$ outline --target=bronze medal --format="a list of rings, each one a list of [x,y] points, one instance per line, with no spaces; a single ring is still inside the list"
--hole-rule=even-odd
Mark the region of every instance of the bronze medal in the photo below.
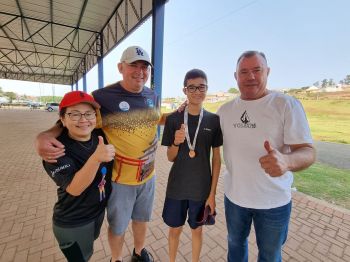
[[[196,154],[194,150],[190,150],[189,153],[190,158],[194,158]]]
[[[199,114],[199,117],[193,140],[192,144],[191,144],[188,127],[188,106],[186,106],[184,114],[185,135],[186,137],[187,143],[189,150],[189,156],[190,158],[194,158],[196,156],[195,149],[196,143],[200,125],[203,117],[203,108],[201,108],[201,110]]]

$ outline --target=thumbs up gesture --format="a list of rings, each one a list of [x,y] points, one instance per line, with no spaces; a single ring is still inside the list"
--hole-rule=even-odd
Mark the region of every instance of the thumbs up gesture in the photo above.
[[[95,158],[96,158],[98,162],[109,162],[114,159],[115,153],[115,149],[113,145],[109,144],[104,144],[104,141],[102,136],[98,136],[98,145],[94,153],[93,154]]]
[[[174,144],[177,145],[178,145],[184,142],[186,137],[185,132],[185,124],[181,124],[181,125],[180,129],[179,129],[175,131]]]
[[[267,154],[260,158],[259,161],[264,171],[272,177],[278,177],[282,175],[287,171],[288,171],[288,166],[285,155],[280,152],[272,147],[269,141],[265,141],[264,143],[264,147],[267,153]]]

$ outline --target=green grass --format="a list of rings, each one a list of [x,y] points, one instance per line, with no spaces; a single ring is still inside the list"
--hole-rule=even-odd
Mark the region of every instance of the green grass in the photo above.
[[[293,186],[297,188],[297,190],[313,197],[318,198],[345,208],[350,209],[350,170],[346,170],[334,168],[320,163],[316,163],[307,169],[299,172],[295,172],[294,177],[294,182]]]
[[[300,100],[304,107],[310,126],[312,135],[314,140],[333,142],[340,143],[350,144],[350,100]]]

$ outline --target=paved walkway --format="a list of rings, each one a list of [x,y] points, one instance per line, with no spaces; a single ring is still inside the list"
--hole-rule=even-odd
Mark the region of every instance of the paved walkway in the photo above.
[[[40,160],[33,151],[33,139],[38,132],[51,126],[56,119],[57,114],[40,111],[9,110],[0,109],[0,164],[1,168],[0,183],[0,262],[15,261],[48,262],[65,260],[58,248],[52,233],[51,224],[52,208],[56,199],[56,186],[43,171]],[[334,206],[299,193],[295,193],[293,197],[293,208],[288,241],[283,250],[283,261],[350,261],[350,211]],[[161,215],[167,176],[170,166],[167,160],[164,148],[160,147],[157,154],[157,187],[153,218],[147,236],[148,247],[154,255],[156,261],[167,261],[167,228],[162,221]],[[223,199],[223,182],[220,178],[217,197],[218,211],[216,226],[206,227],[201,259],[202,262],[217,261],[226,261],[226,228],[224,220]],[[108,262],[110,257],[105,224],[102,229],[101,236],[95,243],[95,253],[90,261]],[[191,255],[190,232],[186,226],[180,242],[178,261],[190,261]],[[129,229],[126,235],[126,245],[124,249],[124,261],[130,261],[130,252],[133,247]],[[249,241],[250,245],[249,261],[256,261],[257,251],[255,247],[255,240],[253,231]]]
[[[342,169],[349,169],[350,171],[350,145],[348,144],[341,144],[329,142],[315,141],[314,143],[317,150],[317,161],[324,163],[328,165]]]

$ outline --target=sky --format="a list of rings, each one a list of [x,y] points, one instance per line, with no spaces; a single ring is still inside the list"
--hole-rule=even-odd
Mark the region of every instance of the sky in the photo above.
[[[197,68],[204,70],[208,77],[209,93],[225,91],[232,87],[237,87],[234,77],[237,57],[246,50],[256,50],[264,52],[268,60],[268,64],[271,69],[268,84],[269,89],[281,89],[298,88],[311,85],[317,81],[331,78],[336,82],[345,78],[350,72],[350,24],[349,20],[350,0],[239,0],[222,0],[218,1],[206,0],[169,0],[165,7],[162,98],[182,96],[182,84],[185,73],[190,69]],[[126,39],[104,59],[104,75],[105,85],[115,82],[121,79],[116,66],[124,49],[131,45],[140,45],[151,53],[151,36],[152,20],[148,19],[145,23]],[[66,92],[70,91],[71,87],[58,85],[33,83],[0,79],[0,85],[4,91],[12,91],[20,94],[33,95],[56,95],[61,96]],[[87,91],[91,92],[97,88],[97,71],[94,67],[87,73]],[[82,91],[82,79],[77,84]]]

